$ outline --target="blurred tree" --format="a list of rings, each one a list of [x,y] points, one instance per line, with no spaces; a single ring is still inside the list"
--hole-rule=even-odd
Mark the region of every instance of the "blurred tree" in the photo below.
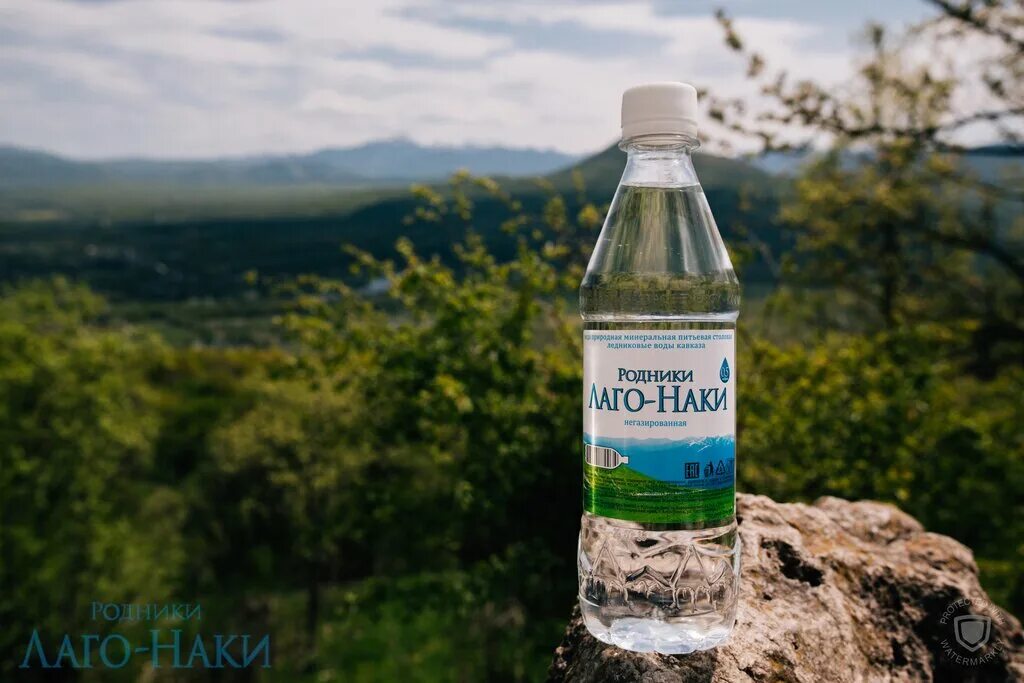
[[[939,15],[894,38],[878,25],[868,27],[869,55],[847,88],[827,87],[805,80],[793,83],[785,72],[770,73],[762,56],[747,48],[729,18],[719,13],[729,46],[747,58],[749,76],[759,83],[765,100],[759,104],[708,97],[711,117],[727,129],[759,139],[765,151],[801,149],[826,141],[832,151],[803,168],[781,212],[782,221],[798,234],[797,253],[786,259],[784,271],[816,320],[833,328],[875,330],[933,320],[959,327],[970,335],[969,355],[975,371],[991,377],[1000,364],[1024,362],[1024,221],[1019,210],[1024,199],[1024,179],[1017,164],[1001,175],[990,158],[960,145],[964,132],[986,130],[1006,143],[981,152],[1003,158],[1024,156],[1019,141],[1024,125],[1024,8],[1016,1],[970,1],[959,4],[935,0]]]
[[[1001,604],[1019,612],[1024,606],[1024,545],[1024,501],[1018,493],[1024,485],[1024,386],[1024,368],[1006,368],[996,380],[982,380],[961,372],[942,352],[951,332],[941,326],[921,326],[868,335],[830,333],[817,345],[778,345],[755,339],[742,346],[742,408],[738,413],[742,463],[738,470],[741,489],[767,494],[779,500],[811,499],[823,495],[892,501],[919,519],[929,529],[951,535],[969,544],[980,559],[987,588]]]
[[[167,350],[153,335],[104,329],[101,320],[106,306],[101,298],[61,279],[4,290],[0,306],[0,572],[0,676],[8,680],[24,656],[34,628],[47,640],[78,629],[102,634],[120,626],[92,616],[91,603],[157,602],[170,599],[185,557],[181,534],[186,508],[180,492],[151,479],[153,442],[160,426],[156,392],[149,382],[149,373]]]
[[[422,259],[405,239],[397,244],[399,264],[354,251],[357,275],[384,285],[383,294],[369,296],[343,283],[308,276],[287,285],[297,307],[281,321],[294,340],[293,366],[275,377],[259,379],[249,406],[214,435],[213,450],[226,487],[246,490],[239,504],[253,527],[283,529],[285,554],[302,560],[307,590],[307,624],[311,639],[319,618],[319,584],[345,575],[395,577],[418,573],[460,571],[494,562],[505,568],[489,587],[489,612],[499,622],[527,605],[532,612],[549,610],[552,587],[528,568],[551,563],[551,548],[571,550],[578,512],[577,499],[563,496],[567,483],[579,477],[575,459],[564,456],[578,449],[580,358],[578,325],[560,295],[578,282],[587,252],[583,235],[600,224],[601,211],[586,202],[575,220],[566,215],[566,203],[554,193],[538,215],[529,215],[491,180],[456,175],[447,193],[417,187],[419,206],[409,220],[433,223],[454,218],[464,222],[465,240],[456,246],[457,263],[448,266],[438,258]],[[474,203],[478,197],[501,201],[509,215],[502,228],[519,242],[515,258],[499,263],[472,228]],[[482,626],[479,632],[499,639],[500,631]]]
[[[313,649],[320,618],[320,589],[330,565],[343,559],[338,556],[345,541],[359,539],[367,526],[357,502],[365,463],[372,459],[360,440],[351,438],[360,426],[353,419],[363,398],[351,390],[334,391],[294,381],[249,380],[259,384],[251,389],[252,406],[237,419],[213,433],[211,450],[220,475],[244,492],[237,503],[246,524],[269,531],[277,527],[289,540],[290,562],[279,562],[278,571],[296,563],[307,595],[306,632]]]

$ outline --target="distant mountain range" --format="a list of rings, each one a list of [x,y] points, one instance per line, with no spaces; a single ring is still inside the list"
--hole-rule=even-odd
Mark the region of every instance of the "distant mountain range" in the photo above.
[[[0,283],[58,274],[90,284],[99,291],[126,301],[183,301],[188,299],[235,297],[248,290],[243,274],[255,270],[265,277],[286,279],[305,273],[352,279],[351,257],[340,249],[346,243],[381,258],[394,258],[396,240],[409,239],[421,255],[436,255],[458,269],[460,261],[452,248],[465,238],[467,226],[460,216],[450,212],[437,223],[407,222],[419,204],[406,187],[375,182],[362,189],[330,184],[303,183],[295,178],[286,185],[228,184],[198,185],[138,182],[150,178],[201,178],[268,178],[271,165],[237,161],[203,162],[198,168],[182,162],[72,162],[36,152],[8,149],[4,155],[8,185],[0,184]],[[725,240],[737,240],[736,229],[760,230],[761,239],[781,253],[785,247],[771,225],[777,209],[776,194],[787,183],[741,160],[697,154],[694,163]],[[610,201],[623,169],[626,155],[613,145],[588,158],[560,165],[557,171],[543,174],[529,171],[500,179],[501,187],[517,198],[524,213],[535,217],[545,215],[553,190],[564,197],[567,216],[577,216],[585,197],[601,206]],[[518,239],[503,228],[511,214],[506,202],[481,191],[473,193],[473,226],[499,262],[515,257]],[[764,266],[751,262],[744,270],[747,283],[764,277]],[[310,154],[302,158],[315,168],[331,167],[331,162]],[[506,164],[500,170],[509,176],[522,167]],[[133,179],[132,183],[107,181],[109,177]],[[24,187],[9,184],[16,176]],[[450,161],[437,167],[450,169]]]
[[[464,168],[476,174],[509,176],[546,174],[574,163],[578,157],[555,151],[520,148],[465,146],[421,146],[404,138],[369,143],[355,147],[322,150],[307,156],[310,160],[338,168],[342,168],[365,178],[376,179],[399,178],[432,179],[444,178],[455,171]]]
[[[61,274],[123,300],[183,301],[189,299],[234,297],[249,290],[242,275],[253,270],[273,280],[312,272],[326,277],[351,278],[351,258],[339,246],[348,244],[381,258],[393,258],[397,239],[409,239],[420,254],[437,256],[457,268],[460,262],[452,247],[465,237],[466,223],[451,211],[437,223],[408,223],[419,204],[405,186],[410,179],[441,182],[458,167],[501,177],[501,188],[515,196],[526,215],[544,216],[553,190],[564,197],[568,217],[577,215],[585,198],[602,206],[611,199],[625,163],[625,154],[613,145],[581,161],[557,153],[495,148],[430,148],[402,140],[299,155],[201,161],[76,161],[25,149],[0,148],[0,283]],[[792,235],[777,226],[779,202],[791,185],[785,163],[767,172],[748,160],[697,154],[693,162],[725,242],[735,244],[754,233],[764,252],[779,255],[792,251]],[[473,194],[473,226],[499,261],[514,257],[518,240],[502,228],[511,213],[505,202],[482,191]],[[984,155],[968,154],[967,164],[987,163],[986,175],[1021,173],[1016,153]],[[743,266],[744,285],[768,285],[774,280],[768,260],[760,252]]]
[[[1020,161],[1024,154],[1024,150],[1020,145],[995,144],[976,147],[968,150],[962,157],[964,163],[972,170],[986,180],[995,180],[1008,171],[1020,173]],[[770,174],[781,176],[792,176],[797,174],[804,165],[821,156],[821,151],[810,149],[770,152],[749,158],[749,163]],[[845,164],[853,166],[869,161],[874,157],[868,152],[844,152],[842,157]]]
[[[225,188],[318,185],[349,188],[399,185],[414,181],[440,181],[461,168],[476,174],[499,176],[545,176],[566,169],[581,159],[558,151],[520,148],[468,146],[426,146],[400,138],[341,148],[329,148],[304,154],[251,156],[201,160],[165,160],[141,159],[77,160],[37,150],[0,145],[0,189],[56,189],[79,186],[130,185]],[[976,148],[965,156],[966,163],[985,178],[997,177],[1009,168],[1019,170],[1020,148],[1002,144]],[[791,176],[821,152],[807,150],[790,152],[774,152],[736,162],[775,176]],[[605,155],[616,164],[621,164],[621,155],[613,147],[595,158],[600,161]],[[848,154],[851,165],[870,158],[868,154]],[[608,170],[597,164],[603,175]]]
[[[546,174],[571,164],[577,158],[557,151],[495,147],[463,146],[423,146],[406,139],[393,139],[344,148],[334,148],[296,155],[269,155],[203,160],[153,160],[143,159],[75,160],[41,151],[0,145],[0,188],[32,187],[37,188],[122,183],[216,186],[325,184],[339,186],[377,186],[390,183],[439,180],[464,167],[475,174],[513,176]]]

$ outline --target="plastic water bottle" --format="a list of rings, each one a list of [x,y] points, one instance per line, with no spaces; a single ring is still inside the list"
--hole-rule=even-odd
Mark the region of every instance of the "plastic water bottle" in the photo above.
[[[584,328],[583,516],[578,550],[579,600],[586,628],[598,639],[630,650],[680,654],[713,647],[727,640],[734,626],[739,586],[740,545],[735,516],[735,439],[736,395],[735,332],[741,289],[694,169],[691,154],[697,147],[697,91],[683,83],[658,83],[631,88],[622,95],[622,147],[627,153],[626,166],[579,292]]]

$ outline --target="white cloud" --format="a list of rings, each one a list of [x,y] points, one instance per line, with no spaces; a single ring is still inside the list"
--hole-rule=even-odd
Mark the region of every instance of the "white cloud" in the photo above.
[[[659,16],[647,4],[623,1],[583,7],[567,0],[551,2],[451,3],[443,0],[327,1],[136,0],[119,2],[89,2],[0,0],[0,49],[0,92],[6,104],[0,112],[0,142],[37,146],[78,155],[204,156],[273,151],[284,152],[347,144],[402,134],[427,143],[488,143],[555,148],[580,153],[596,150],[617,136],[619,95],[624,88],[644,80],[691,80],[727,95],[753,94],[740,63],[724,49],[720,31],[709,16]],[[820,48],[824,28],[791,19],[739,19],[740,29],[775,65],[828,82],[850,72],[848,45]],[[640,42],[626,50],[537,44],[529,32],[539,25],[593,33],[601,41],[626,31]]]

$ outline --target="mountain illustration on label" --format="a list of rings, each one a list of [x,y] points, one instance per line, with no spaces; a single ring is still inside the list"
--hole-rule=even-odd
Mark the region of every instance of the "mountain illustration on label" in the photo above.
[[[730,377],[730,369],[728,364],[727,359],[723,358],[723,362],[721,366],[720,373],[720,378],[723,383],[727,383]]]

